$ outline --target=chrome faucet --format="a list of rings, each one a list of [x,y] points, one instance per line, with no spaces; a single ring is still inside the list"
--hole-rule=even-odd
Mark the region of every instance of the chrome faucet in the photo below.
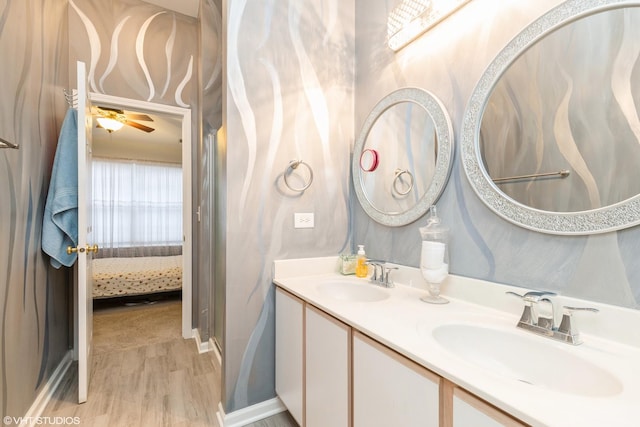
[[[393,270],[397,270],[399,267],[387,267],[385,261],[373,260],[368,260],[365,264],[373,266],[373,272],[370,278],[370,282],[389,288],[393,288],[394,284],[390,277]]]
[[[517,327],[537,334],[574,345],[578,345],[582,343],[579,333],[576,327],[572,322],[572,314],[577,311],[584,311],[596,313],[600,311],[594,308],[563,306],[563,316],[559,326],[555,327],[554,316],[554,306],[553,302],[549,297],[557,295],[553,292],[537,291],[531,291],[522,295],[509,291],[505,293],[511,295],[521,298],[524,302],[525,306]],[[538,314],[536,309],[539,303],[547,303],[551,305],[551,317],[545,317]]]

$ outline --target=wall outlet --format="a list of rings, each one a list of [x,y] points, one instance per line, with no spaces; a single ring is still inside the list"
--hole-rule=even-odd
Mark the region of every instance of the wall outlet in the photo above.
[[[294,213],[294,228],[314,228],[314,213]]]

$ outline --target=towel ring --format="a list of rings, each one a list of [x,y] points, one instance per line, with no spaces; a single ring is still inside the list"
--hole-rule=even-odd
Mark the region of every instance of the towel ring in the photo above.
[[[393,182],[393,190],[398,194],[403,196],[409,194],[413,188],[414,184],[414,177],[408,169],[403,170],[398,168],[395,171]],[[403,180],[401,178],[404,174],[408,175],[410,179],[409,181],[408,188],[404,191],[398,190],[398,182]]]
[[[308,164],[301,160],[291,160],[285,170],[283,176],[285,184],[290,190],[297,192],[304,192],[308,188],[309,188],[312,183],[313,179],[313,172],[311,168]],[[288,181],[288,175],[301,165],[305,166],[309,172],[309,178],[308,182],[306,182],[304,186],[299,188],[293,187]]]

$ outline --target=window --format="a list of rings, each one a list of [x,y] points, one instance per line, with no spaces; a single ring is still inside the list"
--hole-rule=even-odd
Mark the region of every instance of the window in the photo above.
[[[181,245],[183,240],[182,225],[182,165],[154,163],[150,162],[93,158],[93,184],[92,188],[93,210],[93,240],[102,248],[152,247]]]

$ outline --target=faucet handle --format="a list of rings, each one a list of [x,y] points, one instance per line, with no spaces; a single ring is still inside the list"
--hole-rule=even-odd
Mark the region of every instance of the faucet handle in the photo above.
[[[583,307],[563,306],[563,316],[560,324],[558,328],[558,332],[566,335],[569,342],[575,345],[577,345],[581,343],[578,330],[572,322],[571,319],[574,312],[587,312],[598,313],[599,311],[598,309],[589,307]]]
[[[378,277],[378,268],[379,266],[381,270],[380,275],[381,278],[383,274],[382,269],[383,267],[379,260],[369,259],[365,261],[365,265],[369,265],[373,266],[373,273],[370,279],[371,281],[375,281],[379,280]]]
[[[546,297],[550,296],[554,296],[558,295],[554,292],[546,291],[529,291],[523,295],[523,300],[525,301],[532,302],[536,302],[536,303],[543,300],[546,300],[550,302]]]
[[[572,330],[573,328],[573,333],[577,333],[573,327],[572,329],[571,317],[574,312],[587,312],[598,313],[599,311],[598,309],[590,307],[581,307],[567,306],[563,306],[563,317],[560,325],[558,329],[561,332],[569,334],[572,334]]]
[[[519,321],[519,325],[536,326],[538,325],[539,319],[533,305],[544,299],[551,303],[551,301],[544,296],[553,296],[558,295],[554,292],[542,291],[528,291],[523,295],[510,291],[505,291],[506,294],[520,298],[524,303],[524,309]],[[542,323],[548,324],[549,320],[545,318]],[[551,318],[551,324],[550,330],[553,325],[553,318]]]
[[[390,275],[393,270],[397,270],[400,268],[396,267],[386,267],[382,266],[383,274],[381,281],[386,287],[394,287],[394,282],[390,279]]]
[[[521,299],[523,298],[523,295],[521,295],[515,292],[511,291],[506,291],[505,294],[508,295],[517,297]]]
[[[522,295],[515,292],[510,291],[506,291],[505,294],[515,296],[521,298],[524,302],[534,303],[538,302],[542,299],[547,296],[554,296],[558,295],[554,292],[546,291],[529,291]]]
[[[565,313],[570,315],[574,312],[579,311],[585,311],[589,312],[598,313],[599,311],[598,309],[590,307],[579,307],[567,306],[563,306],[563,309]]]
[[[526,300],[524,296],[512,291],[506,291],[505,294],[517,297],[525,302],[523,311],[520,319],[518,323],[520,325],[535,325],[537,322],[537,317],[533,310],[532,303]]]

